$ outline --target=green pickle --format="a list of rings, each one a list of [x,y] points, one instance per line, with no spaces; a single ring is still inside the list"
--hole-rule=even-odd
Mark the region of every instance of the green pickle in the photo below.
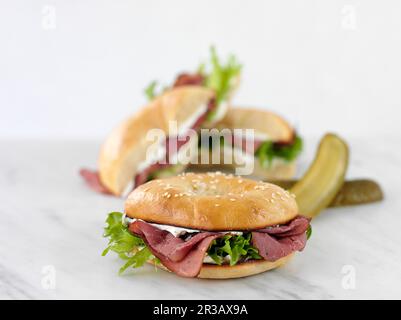
[[[351,180],[345,181],[343,185],[332,201],[329,205],[329,207],[337,207],[357,205],[370,203],[379,201],[383,200],[383,193],[381,188],[378,183],[372,180],[366,179],[358,179],[356,180]],[[293,186],[299,181],[297,180],[275,180],[271,182],[285,189],[289,189]]]
[[[378,184],[374,181],[365,179],[360,180],[346,181],[341,189],[329,206],[336,207],[343,206],[364,204],[383,200],[383,194],[382,190]]]
[[[292,194],[294,194],[299,208],[299,212],[303,215],[312,218],[318,215],[324,209],[330,205],[342,187],[344,182],[344,178],[348,167],[349,152],[347,144],[339,136],[332,134],[326,134],[320,142],[314,161],[302,178],[289,189]]]

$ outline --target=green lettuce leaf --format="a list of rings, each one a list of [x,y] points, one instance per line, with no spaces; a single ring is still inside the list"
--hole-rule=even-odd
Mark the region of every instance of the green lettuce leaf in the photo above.
[[[270,141],[266,141],[262,143],[255,153],[255,154],[259,159],[261,165],[266,168],[270,167],[271,163],[274,158],[279,158],[286,161],[290,162],[297,158],[303,148],[303,142],[300,136],[296,136],[293,143],[289,145],[280,146],[275,144]]]
[[[150,101],[157,97],[167,90],[168,90],[168,87],[166,86],[160,86],[157,81],[151,81],[148,86],[144,89],[144,93],[148,101]]]
[[[129,267],[137,268],[142,266],[148,260],[156,259],[147,247],[142,239],[133,235],[128,231],[127,227],[122,224],[122,220],[123,214],[119,212],[111,212],[106,219],[107,226],[105,228],[104,237],[109,238],[108,246],[102,253],[103,257],[110,251],[114,251],[122,259],[127,261],[121,268],[119,273],[124,272]]]
[[[209,63],[202,63],[195,72],[204,76],[205,78],[204,85],[209,88],[213,89],[216,93],[216,102],[217,106],[223,101],[227,99],[232,91],[237,78],[240,74],[242,66],[237,62],[236,58],[232,55],[229,56],[227,61],[223,64],[220,60],[214,47],[210,47],[211,57]],[[152,100],[166,90],[166,87],[157,91],[158,81],[152,81],[144,90],[145,95],[149,101]],[[209,113],[209,117],[212,118],[216,111]]]
[[[258,250],[251,245],[251,233],[240,235],[225,235],[213,241],[207,253],[219,266],[224,262],[224,258],[228,255],[230,256],[230,265],[232,266],[236,264],[241,260],[254,259],[261,259],[258,253]]]
[[[145,245],[145,247],[139,250],[136,254],[131,257],[127,258],[127,262],[120,268],[119,273],[120,274],[122,274],[126,269],[130,267],[137,268],[142,266],[153,256],[150,250]]]
[[[156,92],[156,90],[158,83],[157,81],[153,81],[144,89],[144,93],[148,100],[150,101],[154,99],[159,93]]]
[[[312,228],[310,224],[306,232],[307,239],[308,241],[311,236],[312,234]]]
[[[216,49],[212,46],[210,50],[211,54],[210,71],[208,71],[205,64],[201,65],[199,69],[201,73],[205,76],[205,86],[212,89],[216,92],[216,101],[217,105],[228,98],[235,84],[236,79],[240,74],[242,67],[237,61],[234,55],[230,55],[226,63],[222,64],[217,54]]]

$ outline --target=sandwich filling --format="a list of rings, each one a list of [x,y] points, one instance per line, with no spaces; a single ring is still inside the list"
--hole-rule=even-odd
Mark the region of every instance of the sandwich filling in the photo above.
[[[292,140],[288,141],[284,141],[274,142],[268,140],[264,141],[256,141],[254,151],[255,149],[255,157],[257,157],[261,166],[265,168],[269,168],[274,160],[281,160],[286,162],[290,162],[295,160],[301,152],[303,148],[303,142],[301,137],[295,134],[294,133]]]
[[[227,231],[221,232],[187,229],[181,227],[177,234],[173,226],[168,227],[134,219],[127,224],[122,222],[124,214],[115,212],[109,214],[104,236],[110,239],[108,246],[104,251],[103,255],[107,254],[110,250],[115,252],[126,262],[120,270],[121,273],[130,267],[141,267],[145,262],[160,263],[172,272],[185,277],[196,277],[204,264],[228,265],[232,266],[254,260],[264,260],[272,262],[287,256],[293,252],[303,250],[312,230],[307,218],[298,216],[286,224],[267,227],[262,229],[242,231]]]
[[[296,159],[302,150],[303,145],[302,138],[295,134],[289,141],[278,141],[274,142],[267,138],[255,135],[252,139],[248,137],[234,137],[234,135],[228,138],[229,139],[224,138],[224,144],[229,143],[229,146],[232,146],[234,150],[237,150],[246,156],[258,158],[261,166],[265,168],[270,168],[274,162],[280,161],[281,162],[290,162]],[[249,154],[249,150],[254,150],[253,154]]]
[[[215,101],[214,99],[210,101],[202,115],[199,116],[193,123],[182,136],[172,136],[168,137],[162,147],[165,148],[164,157],[163,157],[165,161],[161,162],[156,161],[156,162],[150,164],[145,168],[138,172],[134,179],[134,188],[156,177],[158,172],[164,170],[171,168],[171,166],[180,165],[180,163],[177,163],[177,153],[185,146],[190,142],[190,136],[187,134],[193,130],[198,131],[210,112],[215,108]],[[176,148],[172,150],[170,150],[169,146],[173,139],[174,139],[173,143],[175,144]],[[186,139],[181,138],[186,136]]]
[[[235,162],[240,162],[246,164],[253,164],[256,158],[262,168],[269,169],[273,168],[277,165],[290,163],[296,159],[302,151],[303,147],[303,142],[301,137],[295,134],[293,136],[289,141],[278,141],[274,142],[265,135],[255,135],[251,137],[244,135],[235,135],[234,133],[229,135],[220,135],[220,144],[218,149],[213,142],[215,137],[209,136],[209,139],[201,138],[199,142],[199,147],[208,149],[212,152],[221,152],[225,155],[232,155]],[[226,163],[220,163],[223,165]]]
[[[177,160],[179,152],[190,143],[191,138],[188,133],[193,130],[198,131],[206,120],[208,116],[215,108],[215,99],[212,99],[205,107],[202,113],[194,119],[190,119],[192,124],[184,130],[182,134],[175,136],[169,136],[164,143],[160,147],[165,149],[161,151],[162,161],[156,161],[159,159],[152,159],[152,161],[144,162],[139,165],[139,169],[133,180],[133,183],[128,186],[125,191],[124,194],[128,193],[138,186],[154,178],[169,172],[175,174],[183,168]],[[80,174],[84,179],[90,188],[97,192],[108,194],[112,194],[101,182],[98,171],[94,171],[87,169],[81,169]],[[176,148],[169,148],[170,144],[176,145]]]

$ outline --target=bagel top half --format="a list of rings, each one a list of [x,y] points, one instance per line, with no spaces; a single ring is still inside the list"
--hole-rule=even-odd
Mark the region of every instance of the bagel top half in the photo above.
[[[125,213],[128,217],[142,220],[153,223],[171,225],[186,228],[211,231],[224,231],[235,230],[239,231],[259,229],[280,224],[284,224],[298,216],[298,208],[295,200],[287,191],[273,184],[217,173],[198,174],[188,173],[183,175],[157,180],[153,180],[136,188],[128,197],[125,204]]]
[[[248,108],[231,107],[226,113],[223,119],[217,124],[217,128],[222,129],[228,128],[229,129],[255,129],[255,137],[264,137],[265,140],[285,142],[293,140],[294,134],[294,130],[290,124],[283,118],[275,113],[260,109]]]
[[[192,123],[188,123],[194,116],[201,115],[207,111],[207,106],[214,97],[214,91],[200,86],[184,86],[169,90],[152,101],[138,112],[118,125],[107,138],[101,148],[98,164],[100,179],[103,185],[116,195],[121,195],[132,180],[137,172],[139,164],[145,160],[147,148],[155,142],[149,140],[146,136],[150,129],[160,129],[172,136],[178,132],[169,132],[169,121],[176,120],[178,127],[178,131],[184,130],[191,127]]]

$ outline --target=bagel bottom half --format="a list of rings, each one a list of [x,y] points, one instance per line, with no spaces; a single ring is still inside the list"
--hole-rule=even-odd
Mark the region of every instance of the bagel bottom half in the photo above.
[[[275,261],[271,262],[264,260],[253,260],[243,263],[238,264],[233,266],[225,265],[203,264],[199,275],[196,277],[204,279],[229,279],[240,278],[258,274],[267,271],[280,267],[285,264],[293,257],[295,253],[291,253],[291,254]],[[149,264],[155,265],[161,269],[165,270],[170,272],[166,267],[161,264],[156,264],[152,261],[148,261]]]

